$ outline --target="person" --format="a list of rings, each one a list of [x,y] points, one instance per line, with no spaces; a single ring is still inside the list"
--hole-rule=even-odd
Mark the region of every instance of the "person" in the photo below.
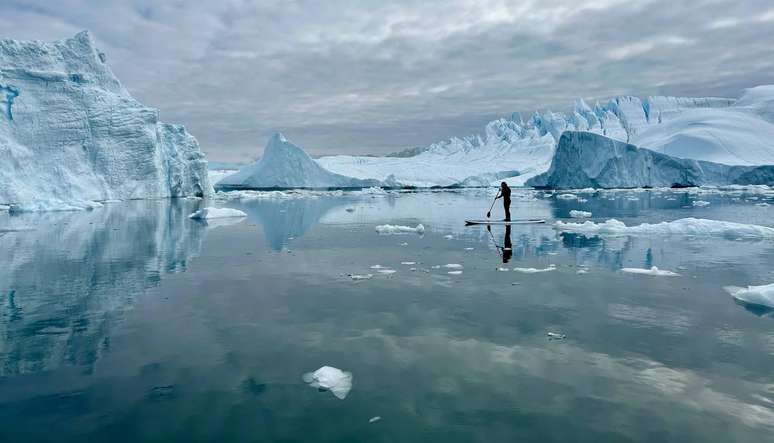
[[[506,182],[502,182],[500,189],[495,199],[503,198],[503,203],[505,215],[504,221],[511,221],[510,213],[511,195],[511,190],[508,186]]]

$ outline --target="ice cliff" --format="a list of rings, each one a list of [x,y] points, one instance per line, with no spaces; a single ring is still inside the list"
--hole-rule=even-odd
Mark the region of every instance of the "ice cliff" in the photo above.
[[[744,184],[757,184],[774,185],[774,166],[734,166],[704,161],[674,157],[615,140],[601,135],[588,132],[566,131],[561,136],[551,167],[547,172],[527,181],[528,186],[564,189],[569,188],[616,188],[690,186]]]
[[[490,183],[496,183],[503,179],[513,185],[522,185],[529,179],[549,169],[557,142],[565,131],[582,131],[603,135],[611,139],[644,147],[670,156],[735,165],[774,165],[774,85],[748,89],[740,99],[671,97],[661,96],[643,98],[628,96],[615,97],[606,102],[591,105],[580,99],[569,112],[536,112],[526,122],[517,112],[508,119],[495,120],[487,124],[482,134],[461,138],[455,138],[419,149],[415,148],[388,157],[348,156],[331,156],[318,159],[319,163],[333,172],[361,178],[385,179],[389,175],[402,184],[418,186],[450,186],[468,183],[479,185],[496,176]]]
[[[196,140],[180,126],[160,122],[157,110],[142,105],[129,94],[106,64],[106,56],[98,51],[89,33],[84,31],[71,38],[51,43],[32,41],[0,40],[0,203],[21,210],[47,210],[84,208],[93,206],[93,201],[125,199],[201,196],[211,192],[205,160]]]
[[[237,172],[222,179],[215,185],[219,189],[229,190],[238,189],[331,188],[358,188],[378,186],[382,183],[378,180],[369,179],[363,180],[333,173],[322,167],[301,148],[288,141],[282,134],[276,133],[271,138],[265,148],[262,158],[253,164],[244,167]]]

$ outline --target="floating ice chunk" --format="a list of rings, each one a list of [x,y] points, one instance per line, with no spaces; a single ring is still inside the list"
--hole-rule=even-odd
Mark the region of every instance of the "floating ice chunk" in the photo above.
[[[391,269],[381,269],[376,272],[378,272],[382,274],[391,274],[396,273],[396,271]]]
[[[577,200],[578,198],[576,195],[572,194],[560,194],[556,196],[557,199],[568,200]]]
[[[562,340],[566,338],[566,336],[567,335],[553,332],[547,332],[547,337],[548,335],[549,340]]]
[[[724,289],[734,297],[734,298],[748,304],[768,307],[774,309],[774,284],[768,284],[770,285],[754,286],[749,286],[745,288],[729,286]]]
[[[587,274],[588,272],[588,270],[586,269],[580,269],[575,273],[580,274]]]
[[[375,416],[371,418],[370,418],[368,422],[371,423],[377,422],[377,421],[381,420],[381,417],[379,416]]]
[[[8,205],[0,205],[0,212],[7,211],[9,211],[11,207]]]
[[[756,225],[695,218],[686,218],[678,220],[653,224],[646,223],[634,226],[627,226],[622,222],[612,218],[602,223],[596,223],[589,221],[582,223],[565,223],[558,220],[555,224],[555,228],[560,231],[588,235],[605,235],[609,236],[630,235],[682,235],[740,237],[755,239],[774,238],[774,228]]]
[[[505,267],[498,267],[497,270],[501,272],[508,272],[509,270],[509,268]]]
[[[378,265],[373,265],[369,268],[374,269],[385,269],[387,268],[381,265],[377,264]]]
[[[454,238],[453,235],[449,234],[444,236],[445,239],[449,239],[449,240]]]
[[[392,225],[387,224],[383,225],[379,225],[375,227],[376,232],[382,235],[387,235],[409,233],[424,234],[425,230],[424,226],[422,224],[418,224],[416,227],[412,227],[399,225]]]
[[[464,248],[464,250],[469,251],[471,251],[475,249],[476,248],[471,247],[468,247]]]
[[[360,274],[362,275],[355,274],[351,274],[349,275],[352,280],[364,280],[371,279],[373,276],[373,274]]]
[[[547,272],[554,271],[556,268],[556,266],[552,264],[545,268],[540,269],[538,268],[527,268],[517,267],[513,268],[513,272],[517,272],[529,274]]]
[[[569,213],[570,217],[575,218],[590,218],[593,214],[590,212],[578,210],[571,210]]]
[[[667,270],[662,270],[656,267],[657,266],[653,266],[649,269],[637,268],[622,268],[621,271],[628,273],[648,275],[657,276],[680,276],[680,274]]]
[[[768,207],[769,205],[768,203],[764,202],[760,203],[755,204],[755,206],[764,207]]]
[[[206,207],[195,212],[188,217],[196,220],[205,220],[221,218],[246,217],[245,213],[239,210],[228,208],[224,208]]]
[[[710,202],[701,200],[696,200],[698,201],[693,201],[692,204],[695,207],[705,207],[710,205]]]
[[[340,399],[345,399],[352,387],[352,374],[349,372],[345,372],[337,368],[329,366],[324,366],[313,372],[307,373],[302,376],[303,381],[309,384],[311,387],[330,391],[335,396]]]
[[[452,263],[453,264],[448,264],[444,265],[445,268],[454,269],[461,269],[464,267],[460,264]]]
[[[454,275],[459,275],[463,273],[463,271],[459,270],[456,270],[452,271],[448,271],[447,274]]]
[[[413,261],[405,261],[400,263],[403,265],[414,265],[417,263]]]

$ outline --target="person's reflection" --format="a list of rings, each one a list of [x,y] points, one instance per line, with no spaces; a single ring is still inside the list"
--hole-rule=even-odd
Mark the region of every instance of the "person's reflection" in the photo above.
[[[503,247],[500,247],[494,240],[491,230],[491,225],[487,225],[487,229],[499,253],[502,251],[500,255],[503,263],[508,263],[512,257],[513,253],[512,248],[511,231],[511,227],[509,224],[505,226],[504,243]]]

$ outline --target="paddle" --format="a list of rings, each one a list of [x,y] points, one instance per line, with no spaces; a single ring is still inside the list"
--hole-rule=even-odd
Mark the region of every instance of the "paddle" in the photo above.
[[[491,214],[491,211],[493,207],[495,202],[496,202],[497,196],[496,196],[491,205],[489,210],[486,215],[487,219],[490,218]],[[498,194],[499,196],[499,192],[498,190]]]

